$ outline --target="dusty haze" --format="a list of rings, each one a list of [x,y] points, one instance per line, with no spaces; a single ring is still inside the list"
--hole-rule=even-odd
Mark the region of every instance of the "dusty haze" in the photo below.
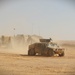
[[[4,53],[8,53],[21,54],[27,54],[28,52],[28,46],[33,43],[38,42],[40,41],[38,40],[42,38],[43,37],[36,35],[17,35],[20,37],[14,36],[10,36],[11,37],[11,41],[9,45],[7,46],[9,47],[2,47],[6,45],[1,45],[0,52]],[[2,40],[0,38],[0,44]],[[5,38],[6,40],[6,37],[9,37],[7,36],[5,36]],[[8,41],[7,40],[7,42],[8,42]]]

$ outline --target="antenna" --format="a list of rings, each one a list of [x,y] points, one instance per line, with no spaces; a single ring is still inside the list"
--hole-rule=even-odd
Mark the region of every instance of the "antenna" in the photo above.
[[[40,26],[38,24],[38,31],[40,37]]]
[[[33,34],[33,23],[32,25],[32,36]]]
[[[32,34],[33,36],[33,22],[32,24]],[[32,43],[32,37],[31,38],[31,45]]]
[[[14,38],[15,36],[15,30],[17,29],[13,28],[14,32]]]

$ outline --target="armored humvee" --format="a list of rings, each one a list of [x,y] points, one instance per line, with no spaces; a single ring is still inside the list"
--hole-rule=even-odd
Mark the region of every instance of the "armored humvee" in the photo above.
[[[48,56],[55,56],[53,55],[58,54],[60,56],[64,56],[64,49],[59,47],[57,44],[51,42],[52,39],[40,39],[40,43],[34,43],[30,45],[29,46],[28,54],[29,56],[33,56],[37,54],[39,55]]]

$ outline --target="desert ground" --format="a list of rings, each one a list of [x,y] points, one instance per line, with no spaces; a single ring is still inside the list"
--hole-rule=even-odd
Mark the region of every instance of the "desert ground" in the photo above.
[[[55,56],[51,57],[39,56],[30,56],[19,54],[8,53],[4,53],[0,52],[0,75],[75,75],[75,46],[71,46],[67,45],[66,47],[64,44],[65,52],[65,56],[63,57],[59,57]]]

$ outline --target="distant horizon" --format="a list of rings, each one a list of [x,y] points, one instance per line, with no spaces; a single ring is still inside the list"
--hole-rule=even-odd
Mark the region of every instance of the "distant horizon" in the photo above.
[[[34,34],[30,35],[26,34],[17,34],[15,35],[0,35],[0,38],[2,36],[9,37],[13,37],[18,35],[31,36],[31,37],[34,36],[42,37],[44,39],[49,39],[50,38],[54,41],[65,41],[63,42],[67,41],[71,41],[75,42],[75,40],[71,40],[67,39],[68,40],[62,39],[55,39],[51,37],[48,37],[48,38],[38,35]]]

